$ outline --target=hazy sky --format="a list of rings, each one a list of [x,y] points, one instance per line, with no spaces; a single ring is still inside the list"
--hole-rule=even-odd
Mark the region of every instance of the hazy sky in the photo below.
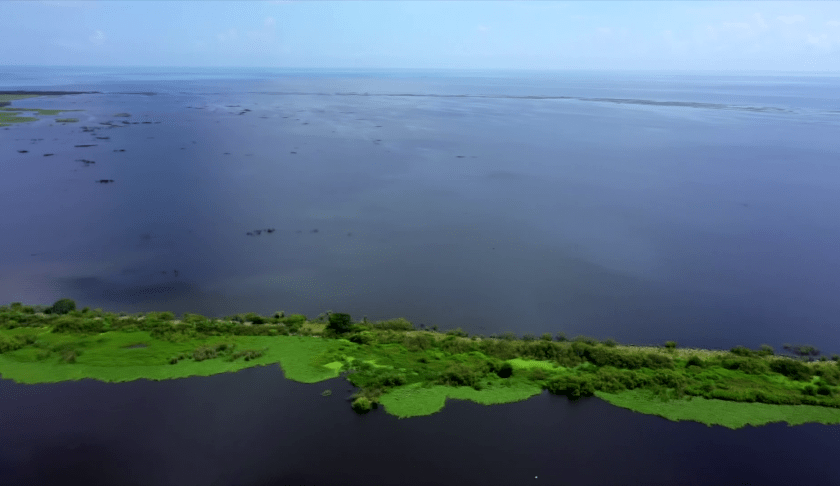
[[[526,1],[392,1],[374,2],[352,1],[182,1],[1,1],[0,65],[176,66],[362,68],[415,68],[606,69],[840,71],[840,2],[816,1],[769,2],[677,1],[574,1],[570,2]]]

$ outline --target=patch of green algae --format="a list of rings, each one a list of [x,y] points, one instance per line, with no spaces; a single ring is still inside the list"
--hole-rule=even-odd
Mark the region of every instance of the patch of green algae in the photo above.
[[[391,389],[380,397],[380,403],[385,406],[385,411],[400,418],[428,415],[438,412],[444,407],[447,399],[469,400],[484,405],[510,403],[524,400],[542,392],[540,386],[522,381],[516,381],[503,383],[498,380],[493,380],[496,382],[479,391],[467,386],[455,387],[438,385],[426,386],[420,383],[416,383]]]

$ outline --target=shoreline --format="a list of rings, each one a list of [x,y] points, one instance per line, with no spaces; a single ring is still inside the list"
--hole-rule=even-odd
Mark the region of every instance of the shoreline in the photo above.
[[[464,399],[487,405],[520,401],[546,391],[574,400],[597,397],[617,406],[674,420],[690,420],[733,428],[783,421],[793,424],[816,422],[827,424],[840,423],[840,360],[805,361],[775,354],[764,345],[759,352],[738,346],[729,351],[684,349],[671,342],[661,347],[624,345],[582,336],[569,340],[564,335],[520,338],[471,336],[457,328],[446,332],[418,330],[406,319],[352,322],[348,314],[324,313],[314,319],[278,312],[272,317],[249,313],[214,319],[187,313],[177,320],[171,312],[154,312],[129,315],[86,309],[78,311],[70,299],[62,299],[49,308],[25,306],[18,303],[0,307],[0,376],[22,383],[50,383],[88,378],[109,382],[170,379],[218,374],[260,365],[279,364],[286,378],[308,384],[342,376],[359,390],[351,397],[353,410],[363,414],[383,404],[386,413],[403,418],[433,414],[444,408],[447,399]],[[814,347],[799,347],[799,351],[811,352]]]

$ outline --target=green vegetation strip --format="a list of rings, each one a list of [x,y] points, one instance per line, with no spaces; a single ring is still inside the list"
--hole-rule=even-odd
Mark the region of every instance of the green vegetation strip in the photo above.
[[[628,346],[581,336],[569,341],[561,332],[556,336],[469,336],[459,329],[443,332],[418,330],[406,319],[352,322],[347,314],[327,312],[310,321],[306,316],[276,312],[272,317],[249,313],[214,319],[187,313],[179,319],[169,311],[130,315],[76,308],[74,301],[63,299],[50,306],[0,305],[0,375],[22,383],[46,383],[91,378],[114,383],[144,378],[155,380],[211,375],[261,365],[280,364],[287,378],[308,384],[343,376],[360,390],[352,397],[352,408],[362,414],[382,404],[387,413],[403,418],[431,414],[443,409],[447,399],[469,400],[485,405],[522,401],[544,390],[576,399],[596,396],[617,406],[675,421],[689,420],[732,428],[783,421],[792,425],[812,422],[828,424],[840,423],[840,357],[814,359],[820,354],[813,346],[786,346],[799,357],[779,356],[766,344],[756,351],[739,346],[728,351],[683,349],[668,341],[665,346]]]
[[[0,94],[0,102],[8,102],[21,99],[32,98],[39,95],[30,95],[8,94]]]

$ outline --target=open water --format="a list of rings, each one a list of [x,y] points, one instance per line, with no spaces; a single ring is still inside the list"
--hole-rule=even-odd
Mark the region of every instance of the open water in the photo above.
[[[85,110],[61,115],[81,119],[76,124],[55,124],[50,117],[0,130],[0,303],[46,304],[68,296],[82,306],[129,312],[164,310],[222,316],[240,312],[320,314],[328,309],[374,320],[402,316],[416,323],[485,334],[563,332],[644,345],[676,340],[681,346],[722,348],[803,342],[839,354],[840,200],[840,78],[828,76],[589,72],[393,72],[1,67],[0,90],[72,90],[100,92],[16,101],[13,106]],[[90,382],[27,386],[0,380],[0,483],[49,483],[52,478],[90,478],[92,484],[584,484],[839,483],[838,427],[772,425],[735,431],[635,414],[592,398],[576,403],[545,395],[517,404],[490,407],[454,402],[434,416],[401,421],[380,412],[356,418],[341,393],[320,397],[322,388],[347,388],[340,381],[307,386],[282,380],[280,371],[273,367],[214,377],[114,385]]]

